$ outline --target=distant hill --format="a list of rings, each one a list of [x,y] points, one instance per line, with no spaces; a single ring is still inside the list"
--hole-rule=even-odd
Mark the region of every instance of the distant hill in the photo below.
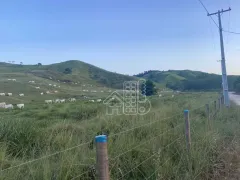
[[[198,71],[184,70],[171,70],[167,71],[149,70],[151,71],[146,71],[137,75],[135,75],[136,77],[148,79],[158,83],[164,84],[167,87],[171,89],[178,90],[220,90],[221,88],[222,79],[221,75],[207,73]],[[228,76],[229,89],[232,90],[234,89],[233,86],[234,83],[239,76],[234,76],[230,75],[232,76]]]
[[[122,88],[123,82],[126,81],[135,80],[136,77],[124,75],[107,71],[103,69],[97,67],[77,60],[70,60],[65,62],[48,65],[20,65],[4,63],[0,63],[0,73],[26,73],[31,74],[35,76],[47,79],[52,78],[52,80],[59,80],[62,82],[78,82],[92,84],[96,84],[101,86],[105,86],[111,88]]]

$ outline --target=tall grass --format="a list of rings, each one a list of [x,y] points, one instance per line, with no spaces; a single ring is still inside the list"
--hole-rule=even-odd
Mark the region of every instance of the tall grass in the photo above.
[[[111,179],[122,179],[126,180],[147,179],[153,180],[158,179],[206,179],[213,178],[218,169],[214,166],[218,164],[222,143],[226,136],[234,136],[238,133],[236,128],[240,126],[238,121],[240,114],[234,108],[220,112],[212,119],[212,130],[208,127],[204,104],[217,98],[217,94],[213,93],[195,93],[179,95],[173,98],[165,97],[158,99],[151,99],[152,105],[152,109],[147,115],[141,116],[109,116],[105,115],[105,106],[97,104],[86,104],[79,102],[72,104],[33,106],[22,111],[16,110],[9,112],[1,112],[0,133],[0,160],[1,172],[0,179],[55,179],[66,180],[76,178],[89,180],[96,179],[94,137],[99,134],[104,134],[108,135],[108,145]],[[184,125],[183,110],[189,109],[190,113],[192,141],[191,152],[187,153],[184,132]],[[211,105],[211,113],[213,114],[213,108]],[[26,162],[30,163],[22,164]]]

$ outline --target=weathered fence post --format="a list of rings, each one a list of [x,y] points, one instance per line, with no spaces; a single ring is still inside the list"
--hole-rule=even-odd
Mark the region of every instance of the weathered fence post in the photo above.
[[[97,174],[98,180],[110,180],[109,171],[108,157],[107,146],[107,136],[105,135],[100,135],[95,137],[96,145],[96,151],[97,167],[96,165],[97,170]]]
[[[215,99],[214,104],[214,109],[216,115],[217,112],[217,103]]]
[[[223,106],[224,102],[224,98],[225,97],[221,96],[221,103]]]
[[[190,151],[191,144],[191,140],[190,127],[189,114],[189,110],[184,110],[185,125],[185,129],[186,139],[187,150]]]
[[[208,129],[210,129],[210,111],[209,104],[206,104],[206,113],[208,124]]]
[[[221,109],[221,98],[218,98],[218,108],[220,112]]]

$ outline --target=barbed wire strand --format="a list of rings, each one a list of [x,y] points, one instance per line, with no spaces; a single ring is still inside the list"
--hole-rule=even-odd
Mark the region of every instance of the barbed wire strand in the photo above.
[[[165,120],[173,118],[178,116],[183,113],[180,113],[173,116],[169,117],[168,117],[155,121],[144,124],[139,126],[128,129],[114,134],[107,137],[112,137],[117,136],[121,134],[123,134],[134,130],[142,127],[150,125],[157,122],[163,122]]]
[[[169,161],[177,154],[179,153],[177,152],[178,153],[174,153],[174,155],[169,158],[159,167],[153,172],[155,173],[152,173],[149,177],[145,178],[145,180],[149,180],[159,169],[159,168],[163,166]]]
[[[147,142],[151,141],[157,138],[158,137],[159,137],[167,133],[171,130],[173,130],[179,127],[185,123],[181,123],[183,124],[180,124],[174,127],[175,128],[170,128],[170,129],[152,138],[147,140],[142,143],[141,143],[134,147],[118,155],[113,158],[110,159],[113,160],[114,160],[129,152],[134,149],[136,149],[136,148],[141,146]]]
[[[15,168],[28,164],[44,159],[48,158],[52,156],[54,156],[61,153],[72,150],[73,149],[86,145],[91,143],[93,141],[88,141],[90,142],[83,143],[73,147],[68,148],[64,150],[60,151],[44,156],[41,157],[36,159],[25,162],[18,165],[13,166],[2,170],[0,172],[2,172]]]
[[[156,153],[153,154],[149,157],[140,163],[129,171],[123,175],[120,179],[121,179],[131,172],[132,171],[139,167],[139,166],[143,164],[147,161],[153,157],[158,153],[160,152],[154,152]],[[162,149],[161,149],[160,153],[162,150],[171,145],[175,142],[181,138],[182,137],[180,137],[176,139],[167,145]]]
[[[80,177],[81,177],[89,172],[90,171],[87,171],[71,179],[72,180],[74,180]]]

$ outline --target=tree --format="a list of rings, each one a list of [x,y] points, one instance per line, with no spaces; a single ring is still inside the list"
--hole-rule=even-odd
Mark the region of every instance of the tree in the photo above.
[[[23,65],[23,62],[20,62],[20,65]]]
[[[150,96],[156,94],[157,91],[156,90],[155,86],[153,82],[149,80],[147,80],[146,83],[142,84],[141,85],[141,91],[143,95]]]
[[[42,66],[42,64],[40,63],[36,64],[39,66]]]
[[[234,91],[238,92],[239,94],[240,90],[240,77],[238,77],[234,83],[233,87],[234,85]]]
[[[66,74],[71,74],[72,73],[72,69],[70,68],[66,68],[64,72]]]

